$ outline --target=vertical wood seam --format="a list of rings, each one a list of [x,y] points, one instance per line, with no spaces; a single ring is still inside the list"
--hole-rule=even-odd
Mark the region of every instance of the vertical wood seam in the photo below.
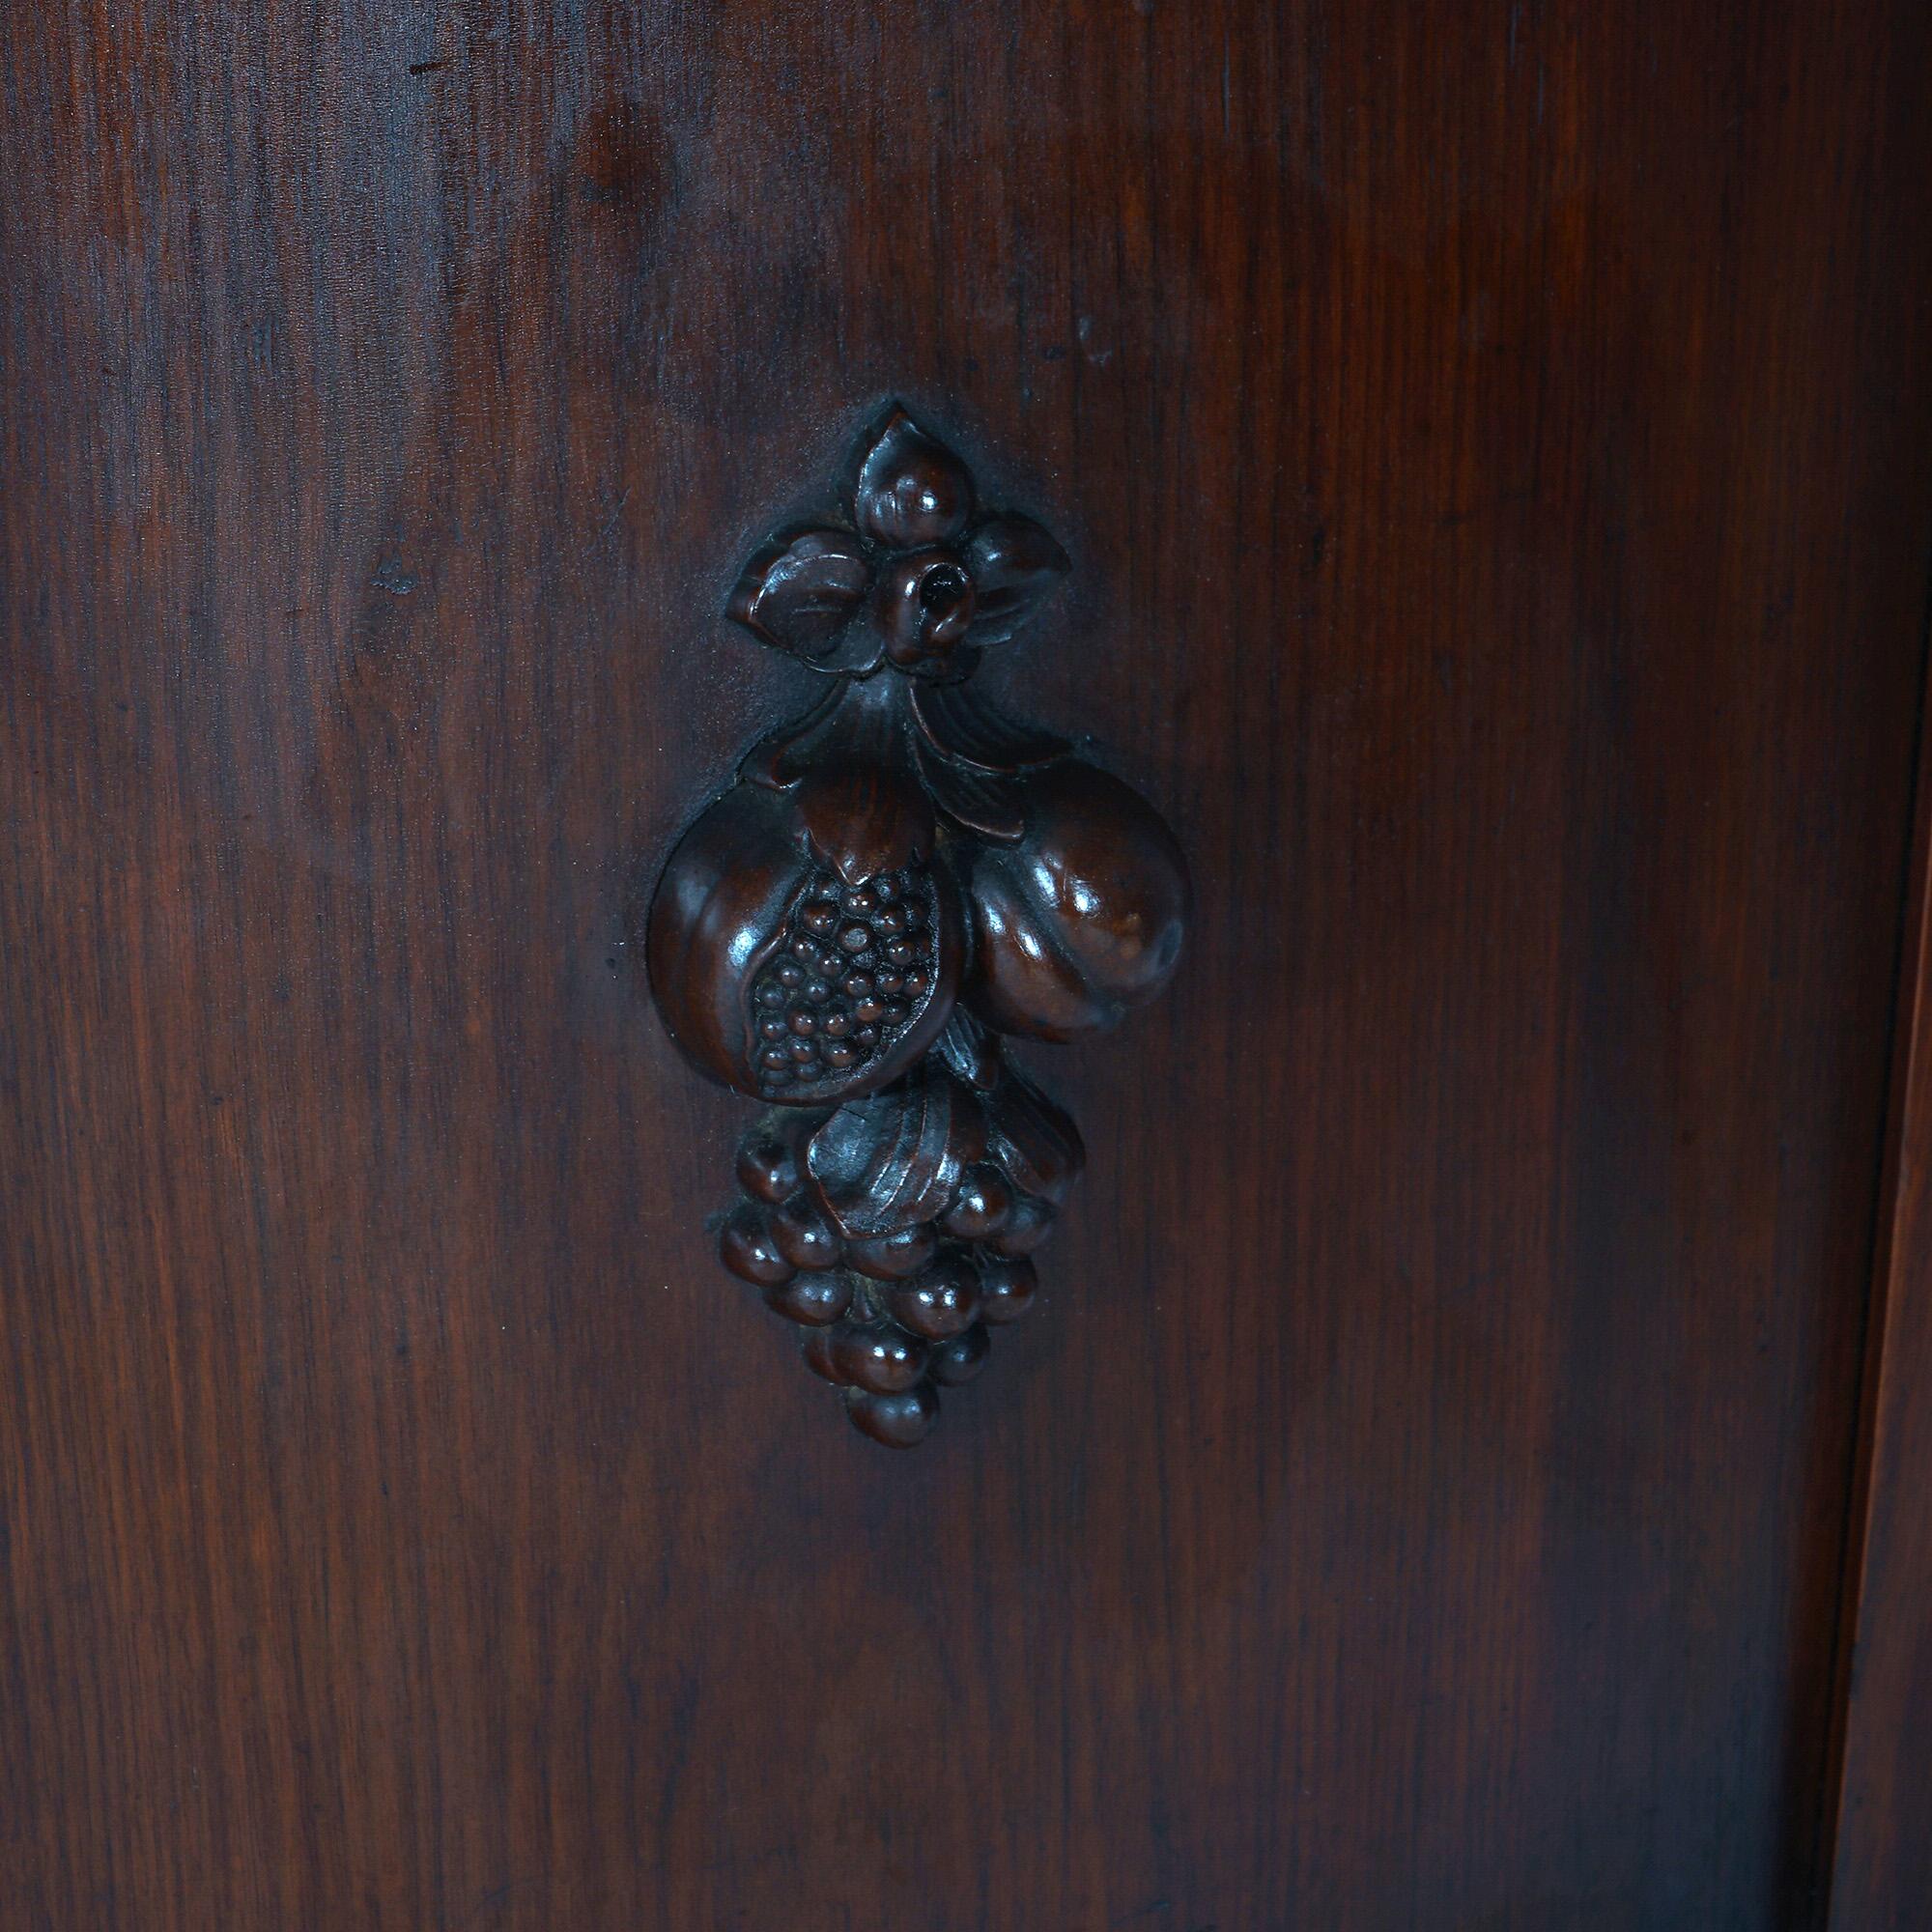
[[[1909,808],[1911,828],[1902,889],[1886,1114],[1874,1208],[1870,1283],[1863,1319],[1857,1413],[1844,1516],[1838,1611],[1833,1624],[1826,1754],[1814,1833],[1812,1923],[1847,1932],[1836,1918],[1836,1861],[1842,1834],[1856,1661],[1859,1653],[1869,1544],[1869,1520],[1885,1384],[1887,1343],[1896,1304],[1894,1282],[1899,1257],[1900,1186],[1908,1136],[1915,1128],[1909,1110],[1915,1067],[1927,1049],[1928,942],[1932,939],[1932,742],[1928,742],[1928,711],[1932,706],[1932,539],[1928,539],[1914,782]],[[1932,1121],[1919,1121],[1918,1131],[1932,1129]]]

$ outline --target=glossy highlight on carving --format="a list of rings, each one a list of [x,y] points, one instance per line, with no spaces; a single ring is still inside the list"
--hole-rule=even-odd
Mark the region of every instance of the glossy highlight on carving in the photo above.
[[[986,649],[1004,645],[1069,568],[1060,545],[1030,518],[982,510],[968,468],[895,404],[859,444],[842,490],[843,521],[783,528],[752,555],[729,601],[731,618],[828,677],[821,702],[764,740],[670,853],[650,903],[643,948],[651,987],[669,1034],[700,1072],[774,1108],[739,1148],[740,1201],[724,1223],[722,1260],[804,1330],[807,1364],[839,1389],[855,1425],[893,1447],[920,1441],[939,1414],[938,1390],[975,1376],[989,1353],[988,1329],[1024,1314],[1036,1291],[1033,1260],[1085,1157],[1077,1128],[1006,1056],[1001,1035],[1066,1041],[1112,1025],[1161,991],[1177,965],[1191,902],[1185,860],[1157,812],[1122,782],[1073,755],[1065,740],[1008,719],[968,685]]]

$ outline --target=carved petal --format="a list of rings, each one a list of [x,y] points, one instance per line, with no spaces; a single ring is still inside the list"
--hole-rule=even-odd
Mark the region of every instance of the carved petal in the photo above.
[[[844,1104],[811,1136],[807,1166],[829,1213],[843,1235],[854,1239],[888,1234],[933,1220],[947,1207],[964,1167],[985,1155],[986,1122],[979,1098],[930,1059],[908,1081],[893,1091]]]
[[[954,453],[925,434],[896,403],[863,450],[852,494],[853,516],[861,534],[892,550],[909,550],[947,542],[960,535],[972,514],[974,496],[970,472]]]
[[[728,602],[728,614],[767,642],[825,668],[852,668],[831,661],[847,655],[838,649],[850,619],[870,589],[871,567],[858,540],[849,532],[828,528],[811,528],[782,534],[754,553]],[[867,637],[862,641],[867,656],[876,656],[876,644]]]
[[[979,592],[975,620],[968,634],[971,641],[983,645],[1006,642],[1028,617],[1037,604],[1069,569],[1069,560],[1061,546],[1043,527],[1026,517],[1009,514],[990,517],[975,530],[963,553]]]

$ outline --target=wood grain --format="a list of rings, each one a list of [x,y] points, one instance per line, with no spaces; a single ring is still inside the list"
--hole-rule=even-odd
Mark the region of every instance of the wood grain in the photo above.
[[[1916,0],[1593,6],[991,0],[897,13],[783,0],[556,7],[80,6],[8,9],[0,65],[0,1923],[10,1932],[713,1932],[1754,1927],[1809,1915],[1919,692],[1932,437],[1925,355],[1932,21]],[[717,650],[734,570],[888,393],[947,432],[1000,500],[1036,506],[1072,555],[1071,599],[1025,646],[1025,713],[1080,731],[1170,816],[1195,869],[1199,915],[1173,991],[1108,1043],[1035,1056],[1094,1149],[1024,1339],[917,1460],[823,1427],[822,1397],[718,1273],[702,1225],[741,1114],[691,1077],[632,986],[622,915],[637,879],[807,674]]]

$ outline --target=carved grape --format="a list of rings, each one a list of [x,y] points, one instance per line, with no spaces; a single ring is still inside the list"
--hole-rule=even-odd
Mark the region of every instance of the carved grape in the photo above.
[[[935,1382],[944,1386],[961,1386],[976,1377],[990,1354],[990,1340],[983,1325],[976,1323],[959,1335],[934,1349],[928,1362],[928,1374]]]
[[[962,1250],[944,1255],[919,1276],[889,1291],[888,1304],[895,1319],[905,1328],[929,1341],[945,1341],[970,1327],[978,1312],[980,1295],[977,1272]]]
[[[987,1323],[1008,1324],[1025,1316],[1035,1299],[1037,1284],[1037,1270],[1030,1258],[985,1255],[980,1258],[981,1317]]]
[[[775,1312],[803,1326],[820,1327],[841,1319],[852,1305],[853,1290],[850,1277],[841,1270],[798,1274],[787,1281],[765,1289],[765,1302]]]
[[[923,1383],[898,1394],[859,1394],[848,1399],[847,1413],[857,1429],[886,1446],[899,1448],[913,1447],[927,1435],[939,1413],[938,1398],[929,1384]]]

